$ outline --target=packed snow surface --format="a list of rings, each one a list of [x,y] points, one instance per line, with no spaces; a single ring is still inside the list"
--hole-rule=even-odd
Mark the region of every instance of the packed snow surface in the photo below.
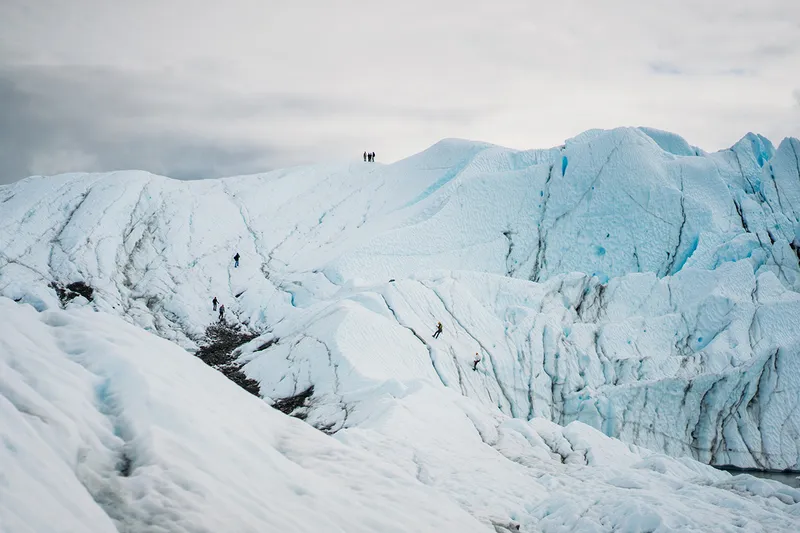
[[[800,513],[799,491],[774,482],[719,472],[697,462],[774,470],[800,469],[800,262],[800,141],[786,138],[776,150],[765,138],[750,134],[729,150],[707,154],[675,135],[647,128],[587,132],[558,148],[523,152],[468,141],[446,140],[409,159],[388,166],[366,163],[301,168],[218,180],[184,182],[140,172],[32,177],[0,189],[0,337],[1,531],[51,531],[54,522],[67,531],[214,531],[227,530],[434,531],[555,531],[792,531]],[[195,350],[217,314],[210,307],[214,295],[227,307],[226,322],[258,336],[234,352],[246,374],[260,383],[263,400],[249,395],[182,349]],[[291,411],[301,422],[269,408],[271,402],[301,397]],[[48,501],[52,515],[26,504]],[[438,320],[444,333],[432,338]]]

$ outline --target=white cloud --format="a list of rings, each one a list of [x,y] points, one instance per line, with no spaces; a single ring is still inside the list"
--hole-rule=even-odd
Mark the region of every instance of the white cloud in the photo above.
[[[120,108],[85,109],[84,125],[112,131],[122,139],[133,135],[139,141],[156,131],[209,143],[221,140],[228,146],[264,147],[272,166],[332,158],[347,158],[372,148],[386,159],[404,157],[444,137],[466,137],[522,148],[552,146],[588,128],[643,124],[673,130],[706,149],[723,148],[753,129],[775,139],[800,133],[800,121],[791,94],[800,84],[800,4],[791,0],[766,0],[757,4],[740,0],[678,0],[539,3],[519,0],[500,3],[450,0],[393,2],[236,0],[198,2],[144,0],[133,3],[81,0],[65,3],[54,0],[5,0],[0,7],[0,63],[7,65],[106,67],[133,81],[127,84],[87,85],[86,70],[77,69],[78,83]],[[44,84],[24,87],[42,101],[61,99],[59,107],[69,116],[70,98],[82,101],[78,91],[60,95]],[[166,173],[174,165],[166,152],[159,157]]]
[[[49,175],[62,172],[77,171],[84,171],[85,169],[94,167],[97,162],[96,156],[78,150],[55,149],[36,153],[31,158],[28,170],[31,174],[44,175]]]

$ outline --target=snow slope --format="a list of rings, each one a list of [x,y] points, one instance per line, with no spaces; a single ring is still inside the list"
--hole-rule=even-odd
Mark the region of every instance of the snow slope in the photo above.
[[[2,400],[0,404],[3,473],[0,485],[0,527],[4,531],[161,531],[182,532],[229,531],[397,531],[486,530],[463,510],[398,468],[372,454],[346,446],[300,422],[270,408],[176,346],[102,313],[50,311],[41,314],[2,298]]]
[[[107,314],[84,309],[37,311],[0,297],[0,422],[0,530],[11,533],[35,531],[160,531],[183,532],[240,531],[511,531],[519,524],[522,531],[732,531],[790,531],[799,516],[800,491],[775,482],[721,472],[687,459],[678,460],[625,445],[577,422],[563,428],[540,418],[529,422],[493,414],[452,390],[421,381],[387,382],[353,413],[360,423],[331,437],[272,409],[178,347]]]
[[[397,438],[387,421],[407,407],[376,410],[384,395],[420,398],[412,412],[421,430],[401,440],[424,453],[423,436],[445,420],[473,411],[495,420],[582,422],[626,442],[678,457],[688,455],[707,463],[771,469],[798,468],[800,449],[798,355],[799,284],[800,141],[786,138],[776,150],[765,138],[749,134],[729,150],[708,155],[675,135],[641,127],[587,132],[558,148],[521,152],[469,141],[447,140],[394,165],[363,164],[310,167],[218,180],[183,182],[139,172],[33,177],[0,189],[0,294],[44,311],[61,307],[52,283],[85,282],[95,289],[92,303],[77,297],[67,307],[91,306],[193,350],[215,317],[209,302],[215,294],[227,307],[230,320],[261,335],[240,351],[247,373],[258,380],[268,401],[295,395],[314,385],[313,396],[301,411],[311,424],[344,437],[378,425],[381,438],[362,447]],[[445,324],[439,340],[430,337],[437,319]],[[426,410],[439,401],[450,406],[438,415]],[[477,372],[470,370],[475,351],[484,357]],[[231,268],[235,250],[242,255],[241,268]],[[459,503],[471,506],[479,499],[466,496]]]

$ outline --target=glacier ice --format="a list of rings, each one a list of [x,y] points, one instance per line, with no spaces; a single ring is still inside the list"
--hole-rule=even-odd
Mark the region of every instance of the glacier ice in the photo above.
[[[776,148],[762,136],[749,134],[730,149],[708,154],[673,134],[646,128],[589,131],[553,149],[522,151],[451,139],[396,164],[313,166],[217,180],[185,182],[135,171],[28,178],[0,189],[0,295],[31,306],[46,316],[84,317],[84,308],[115,316],[193,351],[215,317],[209,301],[215,295],[226,305],[231,321],[260,335],[236,352],[247,375],[259,381],[266,399],[286,398],[315,387],[302,413],[307,422],[351,446],[380,457],[452,497],[482,523],[511,519],[546,530],[612,527],[600,518],[611,511],[637,517],[634,525],[712,530],[719,523],[651,506],[647,497],[619,502],[618,492],[668,486],[692,501],[704,492],[686,480],[737,494],[780,517],[797,514],[794,496],[765,496],[755,481],[742,486],[683,457],[711,464],[767,469],[800,469],[800,359],[796,324],[800,316],[800,140],[787,138]],[[554,487],[571,487],[554,460],[580,479],[595,466],[604,470],[587,490],[612,491],[587,511],[580,498],[547,496]],[[79,281],[94,288],[92,302],[79,298],[61,303],[52,285]],[[746,514],[726,514],[726,523],[759,524]],[[460,472],[460,466],[482,456],[487,465]],[[711,515],[726,506],[704,493]],[[476,443],[461,454],[456,436]],[[431,338],[437,320],[445,325],[441,338]],[[547,478],[532,482],[521,466]],[[476,372],[471,369],[475,351],[483,356]],[[239,251],[242,265],[234,270],[231,257]],[[642,480],[630,470],[657,472]],[[489,496],[502,488],[506,504]]]
[[[729,531],[731,526],[754,531],[790,531],[796,522],[800,492],[777,482],[727,474],[689,459],[677,459],[622,443],[576,421],[563,427],[540,417],[529,421],[493,413],[451,388],[437,387],[428,380],[394,379],[343,396],[352,406],[350,426],[331,437],[274,410],[176,346],[108,314],[81,308],[40,312],[0,296],[0,440],[0,524],[4,531],[172,531],[176,532],[243,531],[498,531],[518,523],[523,531],[678,531],[682,530]]]

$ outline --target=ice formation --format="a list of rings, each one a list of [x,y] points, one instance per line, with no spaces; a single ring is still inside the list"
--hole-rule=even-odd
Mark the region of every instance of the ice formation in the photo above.
[[[0,290],[2,314],[2,496],[20,504],[20,486],[69,515],[75,530],[104,530],[93,522],[144,532],[149,522],[177,532],[234,529],[431,531],[510,530],[570,531],[791,530],[800,512],[800,493],[780,484],[719,472],[699,463],[779,470],[799,468],[800,458],[800,293],[800,140],[785,139],[776,150],[766,138],[749,134],[729,150],[708,154],[672,134],[644,128],[587,132],[558,148],[522,152],[469,141],[447,140],[395,165],[365,164],[308,167],[218,180],[182,182],[138,171],[34,177],[0,188]],[[258,336],[234,352],[246,375],[260,382],[263,401],[248,395],[175,345],[194,351],[217,316],[210,307],[213,295],[226,305],[228,322]],[[39,531],[50,517],[0,503],[9,531]],[[267,404],[300,397],[290,412],[306,422],[292,421]],[[437,321],[445,326],[441,338],[431,338]],[[259,508],[253,494],[271,501]]]

